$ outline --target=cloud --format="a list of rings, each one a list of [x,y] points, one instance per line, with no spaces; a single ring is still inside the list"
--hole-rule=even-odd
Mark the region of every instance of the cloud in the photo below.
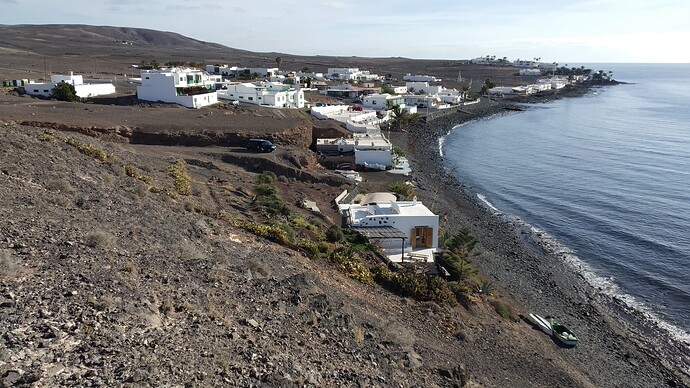
[[[347,4],[343,2],[335,0],[331,0],[333,1],[322,1],[317,3],[317,6],[333,10],[343,10],[347,9]]]

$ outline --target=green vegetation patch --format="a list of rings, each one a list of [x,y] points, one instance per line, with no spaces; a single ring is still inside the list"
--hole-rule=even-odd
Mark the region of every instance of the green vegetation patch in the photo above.
[[[411,200],[415,195],[414,191],[412,186],[403,182],[399,182],[394,184],[390,187],[391,192],[395,193],[406,200]]]
[[[102,162],[107,164],[111,164],[115,159],[114,155],[99,148],[91,144],[87,143],[81,142],[70,136],[67,136],[64,141],[68,144],[78,149],[81,153],[94,158]]]
[[[290,211],[288,207],[278,194],[278,189],[275,185],[277,178],[273,172],[268,171],[261,174],[257,177],[257,183],[255,187],[255,196],[251,204],[251,209],[269,216],[281,215],[287,217],[290,215]]]
[[[186,164],[184,160],[179,160],[171,166],[169,172],[170,176],[174,179],[176,192],[180,194],[180,195],[187,196],[191,195],[191,178],[186,170]]]
[[[146,176],[139,173],[137,169],[133,165],[129,164],[125,164],[124,167],[126,175],[133,178],[141,181],[149,185],[152,185],[152,179],[150,176]]]
[[[495,310],[499,315],[505,319],[512,321],[518,321],[518,316],[513,307],[504,302],[497,300],[493,300],[492,304]]]
[[[383,286],[396,294],[407,297],[411,297],[416,300],[423,301],[432,301],[453,306],[457,304],[456,297],[445,280],[436,276],[429,276],[411,271],[405,270],[398,272],[394,272],[382,265],[377,265],[371,268],[375,282]]]
[[[375,281],[373,275],[369,269],[354,252],[353,250],[346,247],[339,247],[330,253],[327,258],[328,260],[336,265],[340,272],[351,278],[366,284],[371,284]]]

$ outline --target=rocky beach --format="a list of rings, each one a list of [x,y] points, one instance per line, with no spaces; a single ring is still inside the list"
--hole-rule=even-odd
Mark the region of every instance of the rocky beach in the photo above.
[[[428,122],[417,123],[406,133],[397,133],[390,135],[400,148],[408,149],[418,195],[440,215],[447,215],[451,231],[467,227],[478,238],[480,254],[472,263],[500,286],[501,293],[510,297],[524,317],[531,312],[555,317],[575,328],[581,338],[578,348],[557,350],[575,365],[580,365],[596,386],[627,387],[688,386],[690,369],[688,344],[677,343],[642,315],[629,308],[621,301],[602,295],[579,274],[575,268],[566,263],[556,249],[520,221],[507,217],[487,207],[446,169],[440,153],[439,139],[446,135],[453,127],[476,120],[485,120],[497,115],[516,114],[515,102],[546,102],[555,98],[583,96],[589,92],[589,88],[583,87],[564,94],[513,101],[484,101],[480,104],[465,106],[456,113]]]

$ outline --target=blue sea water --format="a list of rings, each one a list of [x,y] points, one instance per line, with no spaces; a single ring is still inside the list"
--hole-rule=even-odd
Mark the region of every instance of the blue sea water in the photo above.
[[[446,164],[470,189],[501,212],[521,219],[551,237],[561,248],[564,259],[585,270],[587,279],[595,286],[641,311],[680,340],[690,343],[688,332],[690,325],[690,65],[662,64],[585,64],[586,67],[613,71],[614,78],[631,84],[597,88],[589,96],[531,105],[529,111],[474,122],[456,128],[442,141],[442,151]]]

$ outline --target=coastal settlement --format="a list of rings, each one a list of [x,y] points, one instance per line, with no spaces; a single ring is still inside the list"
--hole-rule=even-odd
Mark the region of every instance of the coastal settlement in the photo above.
[[[570,306],[587,288],[565,276],[542,280],[519,271],[510,276],[553,286],[544,291],[542,306],[574,323],[587,344],[569,352],[545,340],[523,322],[520,305],[533,305],[534,296],[517,296],[502,285],[516,282],[502,273],[510,260],[523,260],[525,269],[544,275],[544,257],[516,243],[510,230],[464,197],[454,181],[443,172],[434,141],[454,123],[520,108],[512,103],[586,93],[586,84],[611,82],[610,74],[531,61],[506,62],[491,57],[472,60],[477,65],[511,67],[530,80],[514,86],[497,86],[489,79],[465,80],[460,72],[449,88],[435,75],[406,74],[401,81],[354,67],[328,69],[323,74],[306,69],[281,70],[282,58],[271,68],[171,63],[166,66],[138,63],[139,76],[116,82],[90,81],[73,72],[36,81],[26,78],[6,81],[1,100],[4,141],[25,146],[4,150],[2,178],[8,225],[2,226],[2,310],[7,329],[0,372],[5,384],[63,385],[70,381],[90,381],[108,385],[126,383],[252,384],[337,386],[357,380],[362,386],[387,385],[526,386],[649,386],[654,380],[682,386],[685,377],[659,365],[638,343],[620,339],[621,327],[595,327],[605,314],[590,294],[588,302]],[[277,146],[268,153],[247,148],[247,141],[259,138]],[[524,359],[511,348],[526,349],[525,340],[546,356]],[[32,157],[53,166],[51,173],[40,167],[26,171]],[[66,228],[71,212],[79,212],[83,225]],[[188,352],[185,363],[166,365],[176,352]],[[26,98],[23,94],[76,101],[72,103]],[[532,362],[551,362],[559,372],[549,372]],[[110,95],[120,86],[137,94]],[[471,316],[481,316],[499,323],[483,324]],[[603,366],[587,374],[581,365]],[[42,294],[52,295],[58,306],[48,303]],[[282,320],[302,329],[286,330]],[[165,223],[181,226],[182,236]],[[614,356],[601,349],[618,348]],[[133,364],[129,352],[139,355]],[[111,341],[128,353],[107,344]]]

